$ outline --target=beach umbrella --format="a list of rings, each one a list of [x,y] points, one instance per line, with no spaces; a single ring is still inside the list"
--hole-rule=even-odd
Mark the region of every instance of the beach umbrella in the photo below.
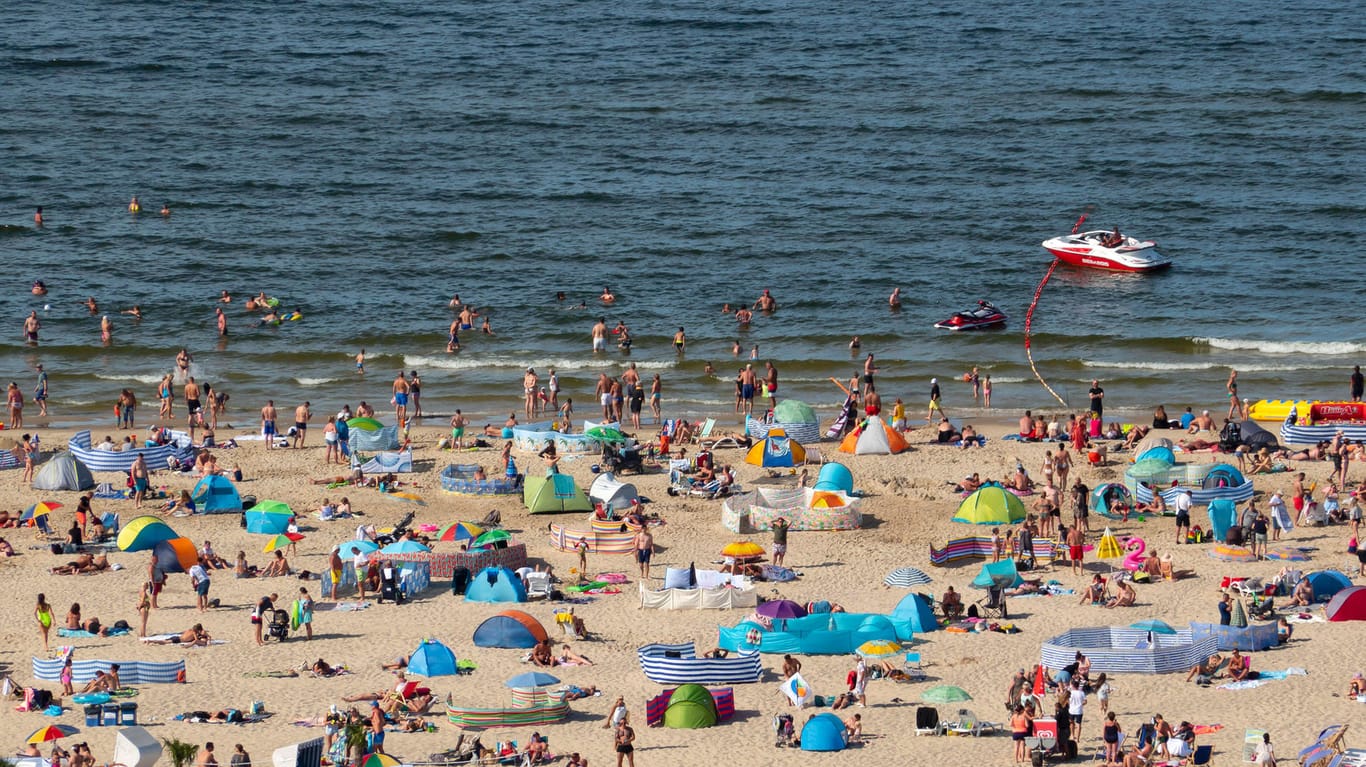
[[[68,725],[54,724],[41,727],[26,739],[24,743],[31,744],[37,744],[51,741],[76,734],[79,731],[74,727]]]
[[[857,654],[867,659],[878,660],[887,658],[898,654],[902,649],[900,644],[891,640],[870,640],[860,645],[856,650]]]
[[[293,512],[289,505],[283,502],[274,500],[261,500],[254,505],[248,510],[253,512],[282,514],[293,515]]]
[[[165,573],[185,573],[198,562],[198,553],[194,543],[189,538],[179,537],[174,539],[159,542],[151,549],[154,553],[158,567]]]
[[[364,756],[358,764],[358,767],[397,767],[402,763],[396,758],[384,753],[372,752]]]
[[[516,689],[532,689],[559,684],[560,680],[556,677],[547,673],[539,671],[531,671],[516,675],[505,682],[505,687]]]
[[[1130,624],[1130,628],[1146,631],[1152,634],[1173,635],[1177,634],[1177,630],[1165,622],[1159,619],[1149,619]]]
[[[454,522],[440,529],[436,540],[447,541],[474,540],[485,532],[483,528],[468,522]]]
[[[282,549],[304,538],[303,534],[293,533],[273,535],[264,546],[263,551],[267,553]]]
[[[341,557],[354,558],[357,553],[371,553],[379,550],[379,545],[367,539],[345,541],[337,546]]]
[[[420,506],[426,506],[427,504],[423,498],[413,493],[407,492],[391,492],[383,495],[388,498],[408,502],[415,503]]]
[[[728,544],[721,551],[722,556],[743,559],[758,557],[764,555],[765,551],[763,547],[756,543],[749,541],[741,541]]]
[[[805,617],[808,613],[803,606],[791,600],[780,599],[767,601],[757,606],[756,610],[757,614],[768,618],[785,620]]]
[[[180,537],[173,529],[157,516],[143,515],[135,518],[124,524],[117,537],[117,545],[120,551],[133,552],[151,549],[158,543]]]
[[[960,687],[951,685],[940,685],[925,690],[921,695],[921,700],[928,703],[941,704],[970,701],[973,697]]]
[[[1097,547],[1096,554],[1097,558],[1102,559],[1109,559],[1124,557],[1124,550],[1119,543],[1116,537],[1107,526]]]
[[[1235,599],[1233,605],[1229,625],[1236,628],[1246,628],[1249,624],[1244,605],[1241,599]]]
[[[51,501],[42,501],[31,506],[22,513],[19,522],[28,521],[41,516],[45,516],[55,509],[62,508],[63,504]]]
[[[1307,561],[1311,558],[1305,550],[1289,547],[1281,547],[1269,550],[1264,554],[1265,558],[1269,560],[1288,561]]]
[[[890,587],[908,588],[931,583],[933,578],[917,568],[908,566],[895,569],[884,578],[883,585]]]
[[[381,549],[379,553],[385,555],[423,553],[431,552],[431,549],[418,541],[404,539],[395,542]]]
[[[1212,558],[1224,561],[1241,562],[1247,562],[1256,561],[1256,556],[1249,548],[1221,543],[1218,543],[1208,551],[1208,555]]]
[[[473,540],[472,546],[477,547],[493,546],[500,542],[506,542],[512,539],[512,535],[509,531],[500,529],[494,529],[483,533]]]
[[[818,419],[811,406],[804,402],[793,399],[784,399],[774,409],[774,419],[775,423],[792,424],[818,423]]]
[[[626,438],[620,430],[611,427],[603,426],[598,426],[587,430],[584,435],[605,442],[625,442]]]
[[[1036,666],[1032,692],[1034,697],[1040,699],[1045,695],[1046,690],[1045,675],[1044,668],[1041,664]]]

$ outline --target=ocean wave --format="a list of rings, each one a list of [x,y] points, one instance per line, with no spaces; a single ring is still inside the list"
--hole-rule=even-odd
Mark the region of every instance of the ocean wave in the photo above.
[[[1185,371],[1223,369],[1236,369],[1242,373],[1263,372],[1286,372],[1302,370],[1316,370],[1319,366],[1285,365],[1245,365],[1241,364],[1235,365],[1219,362],[1112,362],[1088,360],[1083,362],[1083,367],[1113,369],[1163,371]]]
[[[502,368],[524,371],[528,366],[542,372],[552,367],[558,372],[590,370],[612,371],[624,367],[634,361],[638,370],[668,370],[676,368],[676,363],[667,361],[638,361],[616,357],[607,358],[569,359],[486,357],[452,355],[446,356],[405,355],[403,359],[404,366],[410,369],[419,369],[423,367],[450,370],[464,370]]]
[[[323,385],[329,383],[339,382],[348,379],[340,377],[324,377],[320,378],[302,377],[294,377],[295,382],[304,387],[314,387]]]
[[[164,376],[160,374],[113,374],[95,373],[95,378],[105,380],[125,382],[131,381],[144,384],[149,384],[154,385],[159,383]]]
[[[1267,354],[1296,354],[1340,356],[1366,351],[1366,343],[1344,341],[1324,342],[1302,341],[1269,341],[1254,339],[1233,339],[1202,337],[1193,337],[1192,342],[1223,350],[1252,350]]]

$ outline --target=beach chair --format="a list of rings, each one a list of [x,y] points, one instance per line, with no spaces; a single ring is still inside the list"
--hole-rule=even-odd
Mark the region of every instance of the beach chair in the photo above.
[[[540,597],[549,598],[553,589],[551,581],[550,573],[534,571],[526,575],[526,590],[528,598]]]
[[[925,672],[923,668],[921,653],[917,652],[907,652],[904,657],[902,670],[913,680],[923,680],[926,676]]]
[[[499,510],[495,509],[489,512],[477,525],[486,529],[501,528],[501,514]]]
[[[937,735],[941,734],[941,730],[938,711],[935,707],[921,706],[916,709],[915,736],[928,735]]]
[[[710,439],[712,431],[714,430],[716,423],[715,418],[706,418],[701,425],[692,435],[691,441],[693,444],[704,445],[706,441]]]
[[[975,737],[980,736],[983,731],[983,724],[972,710],[960,709],[958,713],[958,722],[945,725],[946,732],[962,735],[970,734]]]
[[[985,618],[991,618],[1008,619],[1008,613],[1007,604],[1004,590],[996,587],[990,587],[988,591],[988,596],[974,603],[979,616]]]
[[[1183,763],[1192,767],[1202,767],[1209,764],[1212,758],[1213,744],[1204,744],[1196,747],[1194,752],[1188,761]]]

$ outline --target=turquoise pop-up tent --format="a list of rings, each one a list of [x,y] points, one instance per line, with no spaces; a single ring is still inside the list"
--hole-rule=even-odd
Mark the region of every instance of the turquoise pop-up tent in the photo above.
[[[1003,588],[1014,588],[1019,586],[1023,581],[1019,574],[1014,559],[1004,559],[994,563],[985,563],[978,574],[971,583],[974,588],[989,589],[998,581]]]
[[[233,484],[227,477],[220,475],[209,475],[200,480],[195,486],[190,496],[201,513],[233,513],[242,511],[242,501],[239,493]]]
[[[457,674],[457,665],[454,653],[444,644],[434,639],[426,639],[411,653],[407,669],[408,673],[429,677],[453,675]]]
[[[910,593],[901,600],[891,613],[892,617],[909,621],[911,630],[918,633],[932,631],[941,627],[934,615],[932,607],[922,595],[915,593]]]
[[[836,715],[828,712],[815,715],[804,724],[800,733],[801,751],[836,751],[843,750],[847,745],[847,731],[842,720]]]

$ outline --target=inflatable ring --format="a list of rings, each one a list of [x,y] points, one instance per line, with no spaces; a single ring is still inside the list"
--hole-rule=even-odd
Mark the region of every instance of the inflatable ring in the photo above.
[[[102,692],[95,692],[93,693],[84,693],[75,695],[71,698],[73,703],[84,705],[95,705],[107,703],[112,699],[108,693]]]

